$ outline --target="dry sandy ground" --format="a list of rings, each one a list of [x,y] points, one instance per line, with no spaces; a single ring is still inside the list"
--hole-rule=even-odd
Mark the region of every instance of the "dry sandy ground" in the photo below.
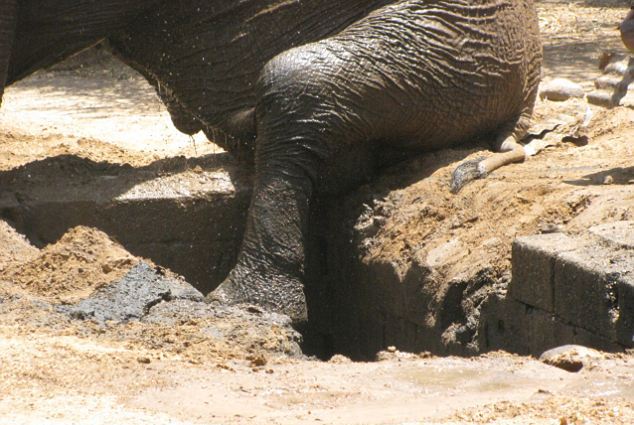
[[[0,235],[0,307],[14,296],[29,302],[15,302],[0,320],[0,424],[288,424],[313,423],[348,424],[495,424],[499,425],[634,424],[634,386],[631,355],[605,356],[574,375],[526,358],[497,353],[473,359],[439,358],[395,353],[382,355],[384,360],[374,363],[349,363],[344,357],[325,362],[259,355],[225,341],[197,341],[198,323],[187,323],[171,328],[156,329],[136,324],[104,331],[98,327],[78,327],[54,320],[31,307],[34,300],[71,301],[117,277],[135,261],[124,249],[89,229],[72,231],[60,243],[38,251],[4,226]],[[433,170],[424,182],[409,184],[402,205],[414,206],[383,226],[381,238],[387,245],[369,247],[368,256],[409,256],[412,244],[424,244],[439,216],[454,215],[460,219],[432,239],[448,243],[430,247],[427,257],[446,262],[453,271],[478,264],[481,253],[466,260],[451,236],[460,230],[460,243],[485,247],[487,258],[499,258],[501,268],[508,259],[508,240],[519,231],[537,231],[542,227],[563,226],[570,231],[601,219],[634,219],[633,111],[619,108],[611,111],[596,110],[587,145],[561,143],[528,162],[509,167],[465,189],[459,198],[430,197],[444,192],[448,174],[464,152],[446,154],[451,161],[443,167],[429,164],[440,157],[432,155],[421,161]],[[195,155],[220,151],[214,145],[192,140],[172,130],[165,112],[147,86],[134,75],[114,67],[115,71],[77,70],[39,74],[7,90],[0,117],[0,169],[5,170],[48,156],[64,154],[139,165],[171,155]],[[546,77],[566,76],[587,86],[597,73],[595,59],[602,48],[620,49],[615,28],[628,2],[599,1],[582,3],[538,2],[545,37]],[[420,203],[406,201],[425,194],[439,204],[427,206],[431,222],[421,224]],[[558,106],[540,105],[544,115]]]
[[[4,378],[0,387],[4,396],[0,404],[0,424],[143,424],[289,424],[320,423],[349,425],[358,424],[531,424],[539,425],[580,424],[631,424],[634,417],[633,388],[630,376],[632,359],[611,359],[601,361],[601,366],[574,375],[531,360],[502,355],[494,355],[472,360],[449,358],[441,359],[399,358],[368,364],[305,361],[274,364],[255,370],[239,364],[221,369],[213,365],[195,366],[168,358],[146,364],[138,361],[138,352],[111,345],[70,337],[49,338],[40,334],[23,337],[10,336],[0,339]]]

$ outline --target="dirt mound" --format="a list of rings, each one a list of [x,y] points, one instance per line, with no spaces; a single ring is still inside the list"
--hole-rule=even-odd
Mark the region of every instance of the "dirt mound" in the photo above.
[[[289,319],[285,316],[267,313],[255,308],[212,306],[203,302],[201,294],[179,276],[131,254],[102,231],[82,226],[72,228],[55,243],[39,250],[4,222],[0,221],[0,255],[4,264],[0,269],[0,335],[37,335],[54,338],[70,336],[95,340],[119,350],[133,350],[143,364],[166,358],[191,363],[208,363],[224,365],[235,360],[260,367],[283,355],[302,356],[299,347],[300,336],[291,328]]]
[[[4,221],[0,220],[0,277],[5,270],[5,269],[11,265],[18,264],[30,260],[38,254],[38,250],[29,243],[24,236],[18,233]]]
[[[123,149],[112,144],[90,138],[82,137],[65,136],[57,134],[53,135],[45,135],[40,137],[26,134],[22,131],[7,130],[0,133],[0,170],[10,170],[31,162],[51,157],[72,155],[98,162],[107,161],[113,163],[140,165],[147,165],[160,157],[156,155],[139,153]]]
[[[551,231],[558,226],[575,230],[576,219],[602,196],[618,190],[618,183],[627,185],[634,175],[623,181],[631,164],[630,146],[624,141],[634,135],[634,111],[623,107],[612,110],[596,110],[593,118],[585,132],[589,138],[580,142],[582,146],[567,142],[566,133],[559,134],[559,140],[551,147],[522,164],[512,165],[496,171],[485,179],[471,183],[457,195],[450,194],[447,189],[452,171],[461,160],[493,155],[487,150],[446,150],[411,162],[404,167],[400,166],[381,179],[372,203],[374,232],[365,232],[369,239],[364,240],[363,258],[367,261],[381,259],[398,262],[422,256],[427,264],[441,269],[454,276],[484,264],[506,267],[509,259],[511,242],[518,235]],[[545,101],[538,104],[536,112],[536,126],[546,115],[551,117],[568,106]],[[594,179],[590,174],[594,170],[612,174],[612,179]],[[631,200],[629,196],[620,200],[626,216]],[[600,222],[604,215],[595,215],[591,221]],[[583,220],[583,226],[589,225],[590,220]]]
[[[56,243],[48,246],[35,255],[33,247],[31,257],[26,261],[9,262],[0,273],[0,280],[5,280],[14,284],[33,295],[40,296],[48,300],[63,303],[72,303],[84,298],[97,289],[120,278],[127,273],[138,260],[118,244],[114,242],[104,233],[98,230],[81,226],[72,229]]]

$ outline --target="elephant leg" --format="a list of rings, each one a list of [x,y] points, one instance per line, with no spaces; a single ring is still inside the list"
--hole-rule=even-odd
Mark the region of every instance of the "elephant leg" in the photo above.
[[[277,312],[285,313],[297,322],[307,319],[307,310],[303,287],[305,254],[304,250],[311,199],[315,191],[322,191],[333,178],[331,169],[338,152],[361,149],[360,136],[353,131],[355,127],[332,102],[333,84],[340,88],[339,95],[346,97],[343,81],[340,64],[324,60],[325,50],[321,42],[284,52],[268,62],[263,69],[259,82],[255,119],[256,124],[255,181],[243,245],[236,265],[224,282],[208,296],[208,300],[230,304],[241,303],[252,303]],[[355,91],[354,86],[346,90]]]
[[[11,50],[15,34],[15,29],[17,17],[17,0],[0,0],[0,84],[0,104],[1,106],[4,88],[7,81],[8,69],[11,56]]]

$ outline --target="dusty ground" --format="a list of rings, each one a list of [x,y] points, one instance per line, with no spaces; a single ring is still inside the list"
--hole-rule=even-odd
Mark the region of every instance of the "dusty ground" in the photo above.
[[[344,357],[325,362],[279,356],[285,338],[271,328],[239,328],[232,341],[201,336],[201,330],[215,324],[190,320],[170,326],[135,322],[105,327],[74,321],[50,311],[50,304],[73,302],[124,274],[138,260],[95,229],[74,229],[57,243],[38,251],[0,221],[0,424],[99,424],[104,423],[209,424],[285,424],[308,423],[359,424],[560,424],[634,424],[634,390],[631,355],[607,355],[575,375],[529,359],[497,353],[472,359],[442,358],[394,353],[375,363],[349,363]],[[486,265],[508,270],[510,241],[517,235],[559,229],[573,232],[604,220],[634,220],[633,111],[621,108],[596,111],[587,132],[588,144],[560,143],[524,164],[510,166],[470,186],[454,198],[446,192],[446,182],[457,161],[482,155],[482,151],[449,150],[410,162],[400,176],[392,172],[376,186],[391,192],[377,197],[385,206],[385,218],[368,239],[366,261],[420,258],[437,265],[449,277]],[[146,84],[130,72],[108,64],[105,72],[95,68],[41,73],[7,90],[0,116],[0,170],[8,170],[48,156],[68,154],[114,163],[129,163],[137,167],[173,155],[195,156],[220,151],[216,146],[175,133],[169,125],[169,118]],[[625,11],[627,1],[578,2],[538,1],[545,42],[545,78],[565,76],[588,87],[598,72],[595,61],[600,49],[620,49],[616,25]],[[561,106],[547,103],[538,105],[538,121],[552,116]]]

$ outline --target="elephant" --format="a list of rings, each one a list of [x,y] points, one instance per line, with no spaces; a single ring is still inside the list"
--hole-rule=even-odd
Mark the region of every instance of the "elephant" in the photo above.
[[[471,142],[478,136],[489,135],[495,155],[483,160],[466,162],[455,171],[452,186],[455,192],[467,181],[483,176],[505,163],[524,160],[525,153],[520,142],[527,132],[540,80],[542,53],[536,11],[532,0],[100,0],[0,0],[0,97],[3,87],[103,40],[113,53],[148,79],[167,106],[177,129],[189,134],[201,131],[254,170],[253,193],[249,208],[245,234],[236,265],[219,287],[208,295],[208,301],[231,304],[249,303],[290,316],[296,322],[305,321],[308,315],[303,287],[306,237],[311,208],[316,196],[347,192],[375,174],[385,152],[398,151],[408,156]]]

